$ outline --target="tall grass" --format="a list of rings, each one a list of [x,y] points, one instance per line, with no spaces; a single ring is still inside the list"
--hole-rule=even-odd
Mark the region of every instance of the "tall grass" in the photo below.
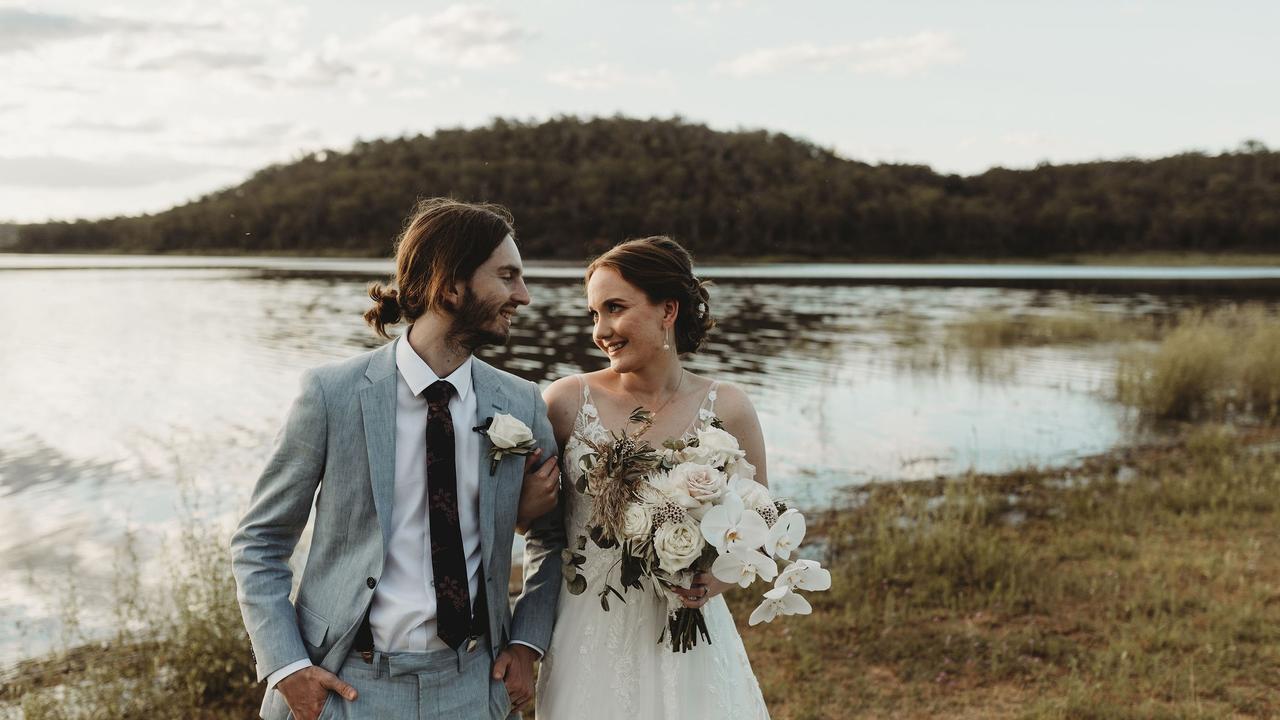
[[[190,515],[183,520],[179,545],[173,557],[167,580],[160,589],[144,585],[136,541],[127,541],[117,560],[112,598],[113,631],[106,640],[85,641],[76,622],[80,601],[74,594],[64,597],[67,644],[51,657],[22,664],[13,680],[0,689],[0,698],[20,711],[25,720],[91,720],[117,718],[255,718],[260,694],[238,605],[224,537],[211,526]]]
[[[1159,420],[1227,419],[1244,418],[1274,422],[1280,409],[1280,320],[1273,311],[1257,305],[1229,307],[1209,312],[1197,311],[1184,314],[1175,327],[1154,350],[1133,353],[1122,360],[1115,385],[1119,399],[1138,408],[1144,417]]]

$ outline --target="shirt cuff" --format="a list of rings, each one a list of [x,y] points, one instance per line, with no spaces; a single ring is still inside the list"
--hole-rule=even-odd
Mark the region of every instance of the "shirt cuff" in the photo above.
[[[529,643],[518,640],[514,640],[509,643],[515,645],[522,645],[528,647],[532,649],[538,654],[538,658],[541,659],[545,653],[542,649],[536,646]]]
[[[282,680],[292,674],[313,664],[309,658],[304,658],[281,668],[275,671],[268,676],[266,689],[268,692],[272,689]]]

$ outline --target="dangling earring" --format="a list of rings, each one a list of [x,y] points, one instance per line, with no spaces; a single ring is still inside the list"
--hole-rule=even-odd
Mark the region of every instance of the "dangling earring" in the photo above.
[[[667,328],[664,332],[664,340],[663,351],[670,351],[671,348],[669,342],[670,328]]]

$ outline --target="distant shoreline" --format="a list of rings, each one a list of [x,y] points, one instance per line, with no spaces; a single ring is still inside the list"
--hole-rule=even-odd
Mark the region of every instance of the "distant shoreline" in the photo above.
[[[696,263],[700,265],[734,266],[783,265],[799,264],[812,265],[982,265],[1168,267],[1280,267],[1280,253],[1207,253],[1199,252],[1177,253],[1158,251],[1106,254],[1093,253],[1028,257],[1006,257],[992,258],[947,256],[923,258],[899,257],[844,257],[832,256],[817,258],[792,255],[770,255],[748,258],[720,255],[696,256]],[[91,252],[13,252],[0,247],[0,258],[41,256],[58,257],[84,257],[195,258],[199,257],[220,258],[320,259],[332,261],[389,261],[389,256],[351,255],[332,252],[261,252],[211,251],[194,253],[176,252],[158,254],[129,252],[108,249]],[[529,267],[550,268],[586,267],[587,257],[580,262],[558,259],[543,259],[526,257],[525,262]]]

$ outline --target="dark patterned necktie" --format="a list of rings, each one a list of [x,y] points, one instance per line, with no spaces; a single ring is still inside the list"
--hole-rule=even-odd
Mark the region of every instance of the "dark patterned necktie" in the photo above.
[[[457,649],[471,633],[471,603],[467,571],[459,521],[459,508],[455,458],[454,429],[448,405],[455,388],[448,381],[440,380],[427,387],[424,395],[428,403],[428,418],[426,434],[427,460],[426,464],[431,555],[434,585],[437,602],[437,634],[450,648]]]

